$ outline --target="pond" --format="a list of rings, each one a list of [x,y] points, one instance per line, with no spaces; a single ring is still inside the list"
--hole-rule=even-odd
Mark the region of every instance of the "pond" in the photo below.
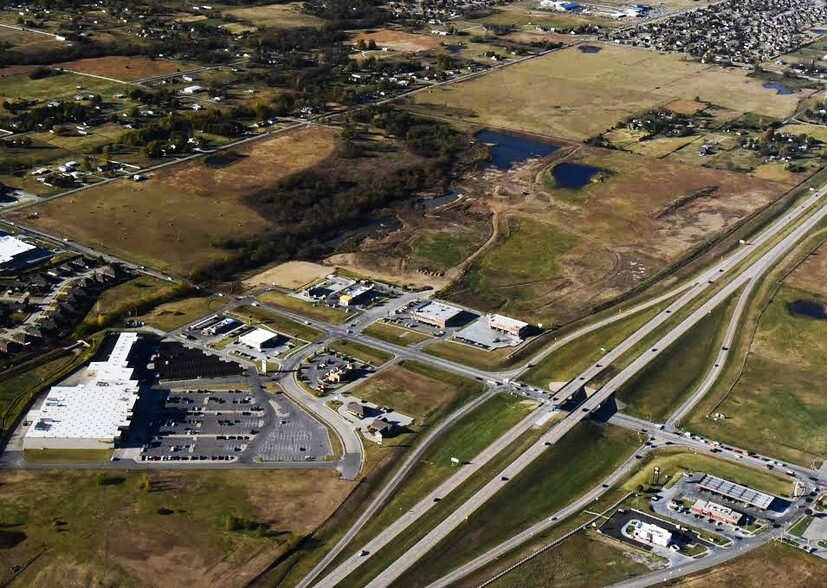
[[[777,94],[782,95],[786,95],[793,94],[794,90],[782,84],[775,82],[765,82],[763,85],[764,88],[775,90]]]
[[[18,531],[10,531],[0,530],[0,549],[11,549],[24,541],[27,537],[26,533]]]
[[[823,35],[827,34],[827,29],[819,28],[815,28],[817,29],[812,29],[811,32],[817,35]]]
[[[820,320],[827,320],[827,305],[814,300],[808,300],[800,299],[787,304],[787,310],[791,315],[795,316]]]
[[[454,54],[458,53],[460,51],[464,48],[462,45],[449,44],[447,45],[443,45],[443,46],[449,53]]]
[[[523,162],[527,160],[541,158],[557,151],[560,146],[520,136],[494,131],[486,130],[477,133],[476,138],[483,143],[493,145],[491,152],[491,164],[498,169],[509,169],[513,164]]]
[[[438,208],[454,202],[461,198],[462,194],[454,188],[450,188],[448,193],[442,196],[418,200],[420,205],[427,210],[430,210]]]
[[[582,53],[593,54],[597,53],[601,51],[601,47],[589,45],[583,45],[578,47],[578,48]]]
[[[595,175],[602,171],[600,168],[582,164],[569,162],[563,162],[553,167],[551,171],[558,187],[569,189],[579,189],[589,184]]]

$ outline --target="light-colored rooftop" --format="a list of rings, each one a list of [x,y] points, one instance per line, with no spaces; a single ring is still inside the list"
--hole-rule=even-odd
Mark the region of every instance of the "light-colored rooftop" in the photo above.
[[[428,301],[415,308],[415,312],[416,314],[438,320],[448,320],[463,312],[462,309],[450,305],[435,301]]]
[[[25,242],[11,235],[2,235],[0,238],[0,264],[4,264],[10,262],[19,254],[35,249],[35,246]]]
[[[521,329],[527,327],[528,323],[513,318],[498,314],[493,314],[488,317],[488,321],[489,325],[501,328],[512,328]]]
[[[116,440],[120,434],[120,430],[129,426],[133,408],[138,398],[139,382],[131,379],[133,370],[127,364],[127,356],[138,337],[137,333],[121,333],[107,362],[91,362],[86,369],[81,383],[74,386],[54,386],[48,393],[41,407],[33,417],[25,438],[86,439]]]
[[[261,328],[257,328],[252,331],[239,338],[239,342],[250,347],[257,347],[265,343],[278,336],[278,334],[269,330]]]

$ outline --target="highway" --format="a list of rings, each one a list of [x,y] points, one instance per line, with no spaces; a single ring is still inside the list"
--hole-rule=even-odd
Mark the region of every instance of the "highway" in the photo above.
[[[812,194],[800,204],[767,227],[748,245],[744,245],[704,272],[683,295],[662,312],[564,387],[554,398],[561,399],[571,397],[610,363],[631,349],[670,318],[672,313],[686,306],[697,299],[719,279],[728,277],[727,272],[737,267],[763,245],[770,242],[800,218],[805,219],[765,252],[744,267],[697,309],[653,346],[651,352],[643,353],[573,412],[555,426],[530,448],[505,468],[465,503],[453,511],[391,566],[385,570],[370,583],[370,587],[388,586],[441,541],[497,492],[510,480],[531,464],[549,446],[555,443],[591,413],[596,410],[623,384],[690,328],[750,280],[761,276],[823,219],[827,216],[827,205],[816,206],[827,191],[826,186]],[[810,210],[810,216],[804,216]]]

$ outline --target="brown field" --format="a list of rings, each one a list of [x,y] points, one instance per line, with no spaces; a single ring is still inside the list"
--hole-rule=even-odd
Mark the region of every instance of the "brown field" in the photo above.
[[[333,268],[311,262],[299,261],[290,261],[278,265],[256,274],[244,280],[244,288],[251,289],[262,286],[268,286],[273,285],[292,290],[297,290],[314,281],[332,273]]]
[[[594,182],[577,191],[544,187],[542,179],[550,164],[547,159],[510,172],[487,172],[480,182],[479,194],[496,186],[497,204],[502,210],[497,242],[477,259],[459,281],[448,288],[444,295],[482,311],[496,310],[546,324],[575,318],[582,309],[615,297],[681,258],[695,247],[728,228],[754,210],[778,197],[787,187],[741,174],[583,146],[559,151],[551,159],[566,157],[605,170],[601,181]],[[699,189],[716,187],[711,196],[697,196],[675,205]]]
[[[124,180],[93,188],[36,206],[41,216],[35,223],[40,227],[131,259],[186,276],[209,262],[223,259],[227,253],[215,244],[216,240],[237,236],[241,232],[250,236],[267,229],[271,224],[243,202],[250,194],[321,161],[333,152],[335,132],[327,128],[313,127],[246,145],[234,150],[241,158],[222,168],[207,167],[200,159],[155,173],[149,180],[139,183]],[[30,210],[17,216],[22,220]]]
[[[680,99],[691,100],[695,98],[741,112],[748,111],[783,118],[793,113],[799,100],[797,95],[779,96],[763,88],[760,81],[747,77],[745,72],[719,68],[685,60],[678,56],[616,46],[602,45],[599,53],[590,54],[571,48],[506,68],[475,79],[418,94],[414,100],[418,108],[445,116],[503,128],[544,133],[569,139],[580,140],[597,135],[628,116]]]
[[[139,489],[140,473],[111,470],[106,472],[84,471],[6,471],[0,489],[0,514],[4,528],[24,532],[27,539],[12,548],[0,550],[0,578],[5,586],[10,579],[9,565],[24,566],[13,582],[25,585],[97,586],[112,585],[175,586],[195,585],[242,586],[264,570],[298,538],[313,531],[331,515],[354,486],[339,479],[334,471],[236,471],[232,476],[216,471],[169,471],[148,473],[152,485],[150,493]],[[265,525],[271,536],[226,529],[226,517],[230,515]]]
[[[395,51],[408,53],[424,51],[434,49],[440,47],[444,39],[436,36],[424,34],[413,34],[400,31],[386,30],[381,30],[374,32],[354,34],[350,42],[355,43],[362,39],[366,42],[371,40],[375,41],[379,49],[385,47],[389,47]]]
[[[71,71],[96,75],[127,81],[137,80],[153,76],[187,70],[188,66],[182,63],[160,58],[155,59],[141,56],[126,57],[122,56],[108,56],[104,57],[84,59],[58,64],[58,66]]]
[[[276,4],[243,8],[236,8],[229,10],[224,10],[223,13],[231,15],[257,26],[262,26],[278,28],[321,27],[325,22],[321,19],[301,12],[300,3],[291,3],[289,4]]]
[[[707,103],[697,101],[693,99],[692,100],[684,99],[677,99],[665,105],[667,109],[679,114],[689,115],[693,115],[703,111],[708,107]]]
[[[15,29],[0,27],[0,44],[8,43],[17,52],[29,54],[33,54],[46,49],[53,49],[65,46],[66,41],[60,41],[49,35]]]
[[[787,588],[817,588],[824,585],[824,580],[827,575],[827,563],[821,558],[806,554],[801,550],[774,541],[745,555],[718,566],[708,571],[669,584],[691,588],[721,587],[756,588],[767,586],[783,586]]]

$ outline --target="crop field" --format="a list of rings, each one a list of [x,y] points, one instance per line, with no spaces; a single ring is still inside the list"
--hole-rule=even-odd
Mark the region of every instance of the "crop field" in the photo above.
[[[358,33],[351,38],[351,42],[355,43],[361,40],[368,42],[372,40],[376,43],[378,50],[387,47],[397,52],[408,53],[437,49],[445,38],[427,34],[417,34],[400,31],[390,30],[380,30],[374,32]]]
[[[31,100],[46,101],[58,99],[67,99],[79,93],[86,94],[100,94],[105,100],[111,99],[114,94],[125,92],[130,86],[124,83],[70,73],[61,74],[35,80],[30,79],[28,75],[21,74],[0,78],[0,99],[4,100],[21,98]]]
[[[187,70],[194,66],[183,63],[161,58],[154,58],[139,56],[107,56],[103,57],[84,59],[58,64],[63,68],[71,71],[90,74],[127,81],[139,80],[145,78]]]
[[[565,161],[592,166],[605,171],[600,179],[577,190],[546,188],[541,180],[549,164],[541,161],[509,173],[507,178],[493,177],[488,185],[497,182],[498,204],[504,211],[497,241],[471,264],[466,273],[442,293],[449,298],[483,311],[494,311],[550,326],[580,317],[583,310],[615,297],[653,275],[763,205],[772,202],[785,190],[778,184],[732,172],[687,165],[665,160],[654,160],[628,153],[582,146],[571,151]]]
[[[246,204],[245,199],[252,193],[319,162],[333,152],[334,132],[327,129],[313,128],[284,134],[238,148],[236,160],[223,168],[210,167],[201,159],[157,172],[141,184],[122,179],[34,207],[41,214],[36,225],[60,235],[65,235],[123,257],[179,274],[188,275],[211,262],[225,259],[229,254],[215,244],[220,240],[244,234],[254,235],[268,229],[271,224]]]
[[[465,82],[418,94],[415,99],[416,108],[444,116],[507,129],[544,133],[568,139],[581,140],[600,134],[630,115],[680,99],[699,98],[740,112],[749,111],[782,118],[794,112],[800,96],[794,95],[780,96],[762,87],[762,81],[746,77],[744,72],[709,66],[686,60],[676,55],[665,55],[623,47],[602,45],[599,53],[587,53],[571,48],[532,60]]]
[[[242,8],[232,8],[221,12],[251,23],[256,26],[263,26],[275,28],[320,27],[325,23],[322,19],[302,12],[300,2],[281,4],[275,4]]]
[[[823,585],[824,578],[827,573],[827,563],[821,558],[806,554],[800,549],[789,546],[777,541],[773,541],[742,556],[717,566],[711,570],[678,580],[669,585],[687,588],[704,588],[710,586],[729,586],[743,588],[760,588],[765,586],[782,585],[791,588],[816,588]]]
[[[6,471],[0,493],[0,533],[21,533],[23,540],[10,548],[0,550],[0,580],[10,582],[12,564],[24,567],[14,580],[25,585],[125,585],[170,586],[205,582],[212,586],[234,586],[252,579],[301,537],[323,522],[337,507],[354,486],[328,471],[240,471],[231,476],[215,471],[169,471],[144,473],[113,470],[99,471],[38,471]],[[277,502],[271,499],[274,491],[281,497]]]
[[[453,403],[481,393],[483,385],[475,381],[412,361],[406,361],[379,372],[354,390],[352,395],[384,406],[388,406],[414,418],[420,425],[433,419],[435,415]]]

